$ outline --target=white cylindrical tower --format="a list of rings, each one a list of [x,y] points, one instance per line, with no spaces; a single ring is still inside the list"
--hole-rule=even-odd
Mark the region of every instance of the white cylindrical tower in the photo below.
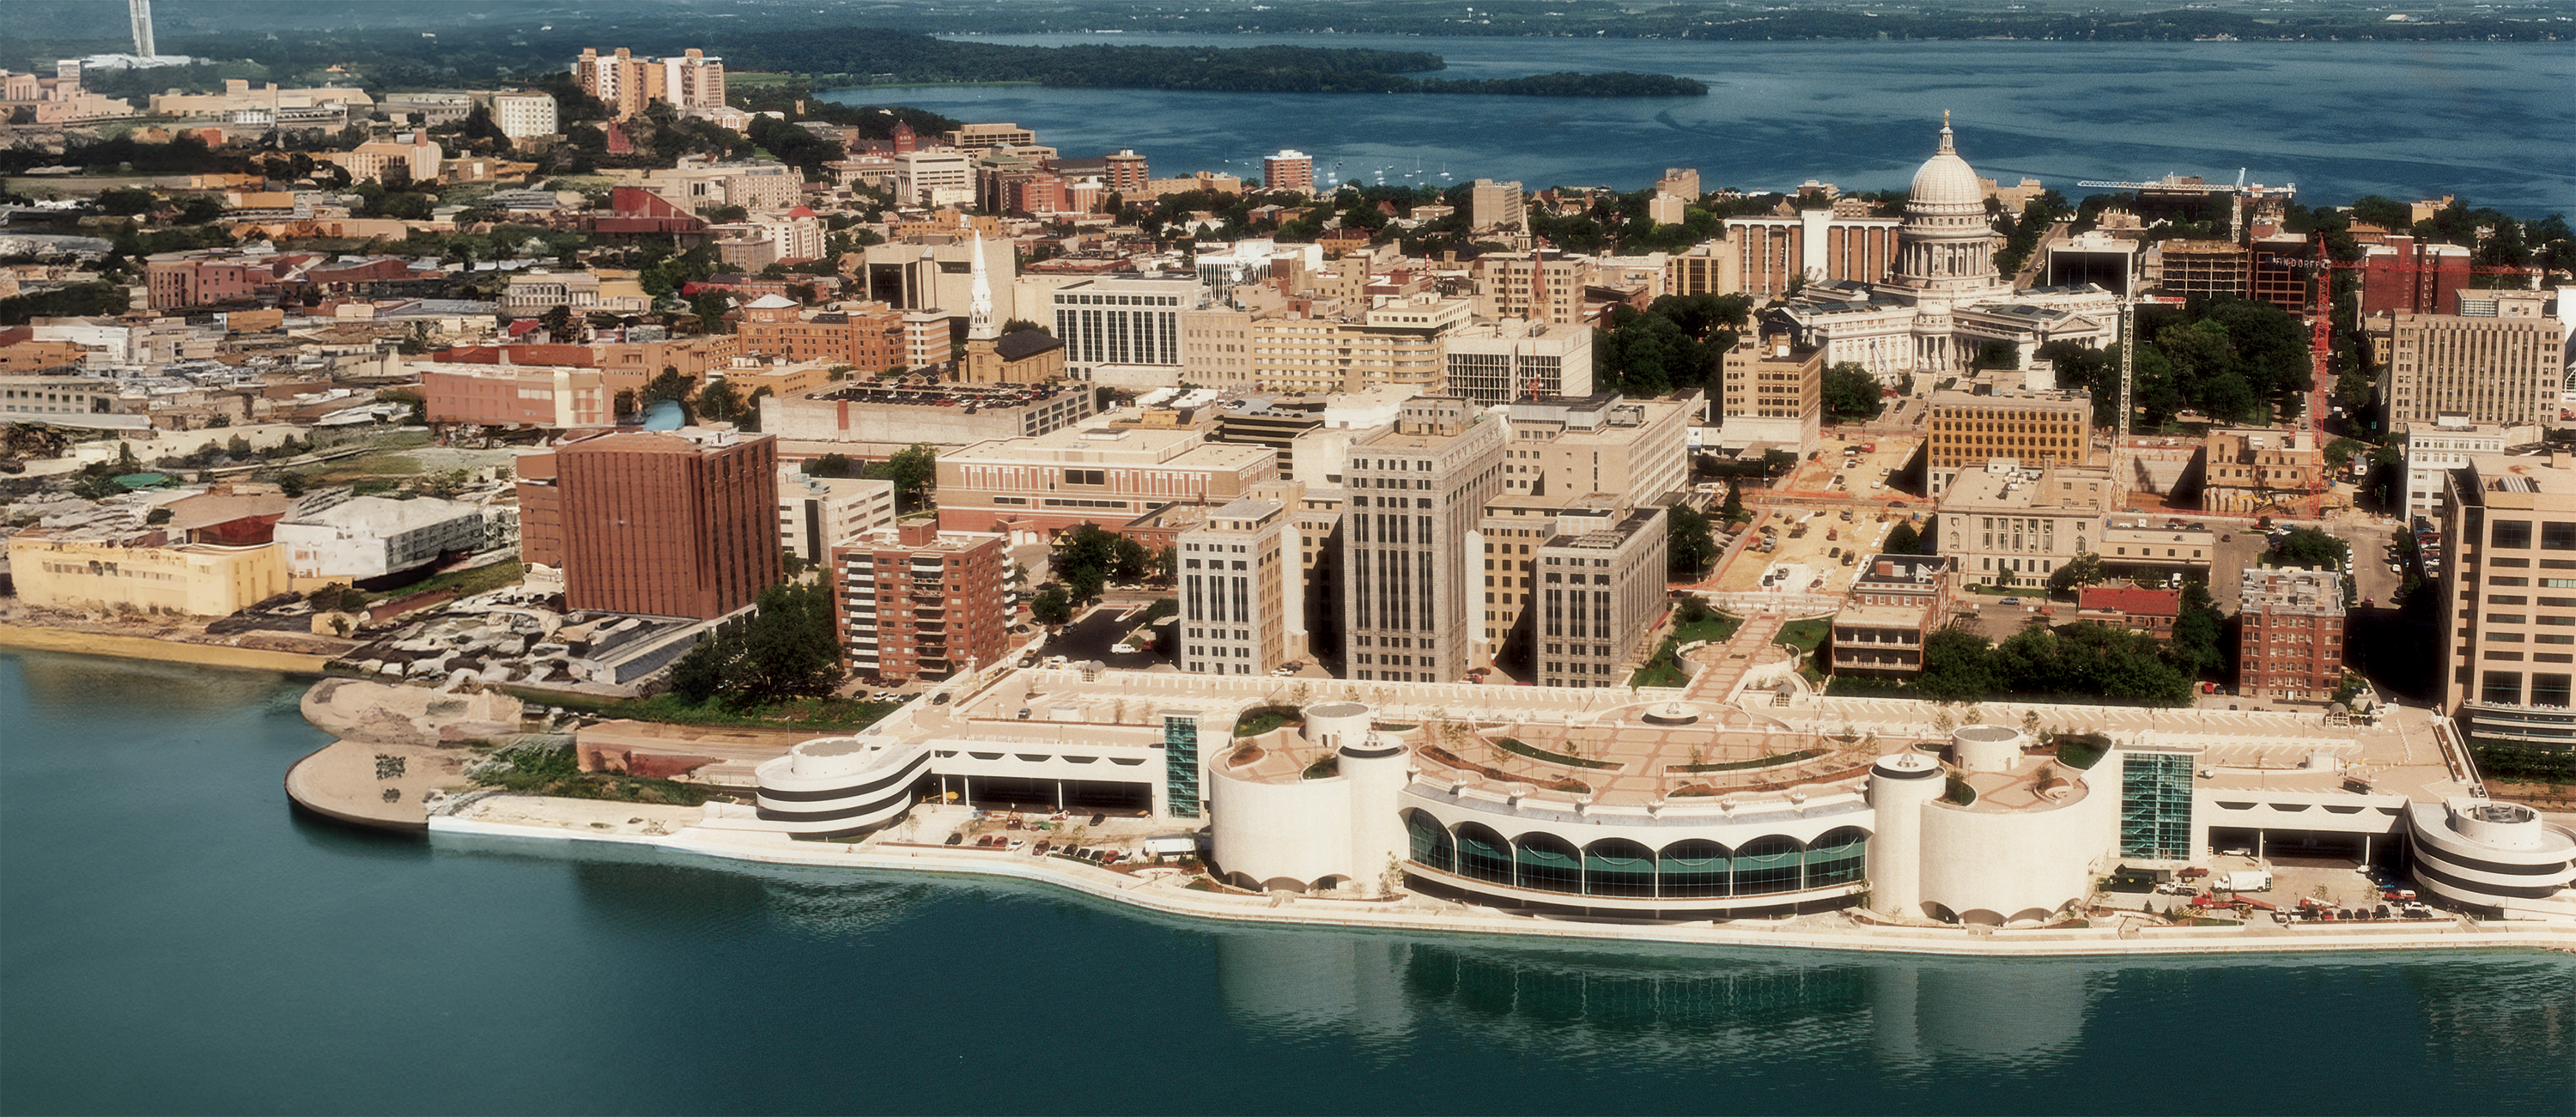
[[[2026,736],[2021,730],[2006,726],[1972,725],[1958,728],[1952,735],[1953,760],[1964,770],[1970,772],[2007,772],[2021,762]]]
[[[1336,749],[1345,744],[1364,742],[1368,735],[1373,719],[1373,709],[1364,703],[1352,702],[1325,702],[1306,706],[1302,712],[1306,721],[1301,734],[1308,743]]]
[[[1408,778],[1405,746],[1395,736],[1383,733],[1369,733],[1344,740],[1338,751],[1339,772],[1346,782],[1349,795],[1350,852],[1354,886],[1367,895],[1382,894],[1391,867],[1400,867],[1408,852],[1408,835],[1399,815],[1398,797]],[[1397,868],[1395,883],[1400,883],[1401,869]]]
[[[1914,751],[1884,756],[1872,766],[1867,795],[1876,819],[1867,857],[1872,910],[1886,915],[1921,917],[1921,838],[1924,810],[1945,789],[1941,766],[1929,757]]]

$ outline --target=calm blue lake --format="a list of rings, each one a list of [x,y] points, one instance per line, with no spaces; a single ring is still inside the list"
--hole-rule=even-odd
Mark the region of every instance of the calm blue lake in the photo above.
[[[1563,70],[1669,72],[1709,82],[1709,97],[1657,99],[1232,94],[975,86],[839,91],[835,100],[911,104],[965,120],[1017,122],[1075,157],[1133,146],[1161,176],[1206,169],[1258,176],[1261,155],[1291,147],[1316,156],[1318,176],[1437,183],[1485,177],[1543,185],[1649,186],[1665,167],[1698,167],[1708,188],[1783,189],[1813,177],[1852,190],[1901,189],[1932,149],[1942,110],[1953,111],[1961,153],[1986,176],[2009,183],[2030,176],[2077,198],[2076,180],[2150,180],[2171,172],[2299,185],[2308,204],[2340,204],[2370,192],[2406,200],[2448,194],[2529,217],[2576,210],[2576,58],[2566,43],[2064,43],[2008,41],[1723,43],[1653,40],[1273,35],[1258,36],[1040,35],[981,40],[1042,45],[1088,42],[1238,45],[1281,43],[1434,51],[1448,61],[1447,77],[1502,77]]]
[[[2576,1108],[2576,958],[2538,953],[2136,962],[1982,962],[1665,948],[1622,950],[1497,941],[1169,923],[1030,886],[760,867],[531,843],[415,841],[352,832],[291,815],[279,784],[284,767],[323,740],[296,715],[297,684],[279,677],[42,654],[0,655],[0,1111],[11,1113],[1544,1112],[1835,1113],[2566,1113]]]

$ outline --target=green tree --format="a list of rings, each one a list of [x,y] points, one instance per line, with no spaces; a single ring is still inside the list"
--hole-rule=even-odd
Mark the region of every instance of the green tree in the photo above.
[[[2338,437],[2329,442],[2323,449],[2323,457],[2328,470],[2339,474],[2345,470],[2356,453],[2366,451],[2370,448],[2369,444],[2347,437]]]
[[[825,454],[809,463],[805,471],[808,476],[819,478],[848,478],[856,475],[852,461],[847,455],[835,452]]]
[[[919,507],[936,484],[937,448],[927,443],[916,443],[892,454],[886,461],[885,478],[894,482],[899,506]]]
[[[2099,554],[2087,552],[2076,556],[2060,566],[2048,579],[2052,592],[2063,594],[2080,587],[2097,584],[2106,579]]]
[[[1720,509],[1720,517],[1724,522],[1733,523],[1742,522],[1750,518],[1741,500],[1739,485],[1735,479],[1730,478],[1727,483],[1726,493]]]
[[[1982,698],[1996,689],[1988,662],[1990,645],[1986,638],[1963,629],[1951,628],[1936,632],[1926,640],[1923,653],[1923,671],[1914,684],[1916,694],[1934,701],[1958,701]]]
[[[676,366],[667,366],[643,387],[641,397],[645,404],[663,402],[686,402],[696,387],[696,380],[681,373]]]
[[[1686,504],[1675,504],[1667,508],[1667,536],[1668,578],[1680,581],[1695,581],[1706,576],[1721,550],[1712,537],[1708,518]]]
[[[2170,648],[2175,664],[2196,679],[2220,673],[2225,667],[2223,648],[2224,619],[2207,590],[2206,582],[2195,578],[2186,582],[2181,594],[2178,614],[2171,638]]]
[[[1874,419],[1881,412],[1883,399],[1880,386],[1874,376],[1857,362],[1839,362],[1824,370],[1821,389],[1824,410],[1835,419],[1848,421]]]
[[[1031,602],[1032,617],[1040,623],[1052,626],[1063,625],[1071,620],[1073,609],[1073,601],[1066,588],[1061,584],[1050,582],[1041,588]]]
[[[707,422],[737,422],[741,417],[744,407],[740,394],[729,382],[718,380],[709,384],[698,392],[696,403],[696,419]]]
[[[560,344],[576,344],[582,340],[582,324],[577,322],[568,306],[560,304],[541,313],[538,320],[553,342]]]
[[[782,582],[763,590],[750,617],[701,642],[673,664],[670,676],[671,689],[694,704],[716,696],[739,710],[789,698],[828,695],[842,679],[828,586]]]
[[[2336,570],[2349,555],[2349,544],[2317,528],[2303,527],[2289,532],[2273,550],[2275,560],[2282,566],[2307,567]]]
[[[1892,554],[1913,554],[1917,552],[1921,544],[1920,536],[1909,522],[1898,522],[1889,532],[1883,544],[1883,551]]]

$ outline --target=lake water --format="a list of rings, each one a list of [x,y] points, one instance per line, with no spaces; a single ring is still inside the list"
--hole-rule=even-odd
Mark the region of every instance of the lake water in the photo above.
[[[2308,204],[2340,204],[2371,192],[2404,200],[2449,194],[2528,217],[2576,210],[2576,51],[2567,44],[2391,43],[1710,42],[1331,35],[1238,36],[1042,35],[977,40],[1042,45],[1082,42],[1239,45],[1285,43],[1433,51],[1448,60],[1447,77],[1504,77],[1563,70],[1668,72],[1709,82],[1709,97],[1637,99],[1217,93],[964,86],[841,91],[830,96],[855,103],[906,103],[970,121],[1015,121],[1073,157],[1133,146],[1165,177],[1205,169],[1258,176],[1261,155],[1292,147],[1316,156],[1319,178],[1430,182],[1517,178],[1532,189],[1559,184],[1645,188],[1668,166],[1698,167],[1707,188],[1784,189],[1812,177],[1852,190],[1901,189],[1932,149],[1942,110],[1953,111],[1960,152],[1984,175],[2010,184],[2027,175],[2078,198],[2078,179],[2147,180],[2172,172],[2232,181],[2241,166],[2255,182],[2298,184]]]
[[[296,715],[297,684],[279,677],[41,654],[0,655],[0,1112],[737,1112],[1925,1112],[2565,1113],[2576,1107],[2576,958],[2536,953],[2112,962],[1927,960],[1231,927],[1173,922],[1021,884],[762,867],[552,843],[401,839],[346,830],[289,813],[280,774],[323,739]]]

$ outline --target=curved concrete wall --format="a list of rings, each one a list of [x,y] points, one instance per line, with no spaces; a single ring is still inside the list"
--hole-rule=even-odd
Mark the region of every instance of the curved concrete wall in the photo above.
[[[1974,725],[1958,727],[1952,734],[1953,757],[1958,766],[1969,772],[2002,772],[2011,770],[2023,757],[2022,749],[2027,739],[2021,730],[2005,726]]]
[[[1910,917],[1922,915],[1923,813],[1947,785],[1940,765],[1921,753],[1899,753],[1882,758],[1873,767],[1867,791],[1877,826],[1870,847],[1868,860],[1871,888],[1871,908],[1882,913]]]
[[[2043,916],[2091,893],[2095,863],[2116,851],[2119,795],[2117,784],[2118,762],[2116,752],[2088,773],[2087,793],[2080,800],[2052,808],[1988,813],[1932,801],[1921,806],[1920,898],[1926,910],[1936,905],[1968,921],[1989,922]]]
[[[1390,865],[1400,865],[1408,852],[1408,839],[1400,813],[1399,795],[1409,779],[1407,752],[1400,743],[1381,735],[1366,740],[1365,744],[1344,744],[1339,753],[1339,770],[1348,798],[1350,876],[1370,894],[1377,894]]]
[[[1302,735],[1307,742],[1328,747],[1366,741],[1374,718],[1373,708],[1361,702],[1326,702],[1306,706],[1301,712],[1305,720]]]
[[[910,807],[914,788],[930,770],[931,751],[926,743],[864,736],[823,738],[798,744],[788,755],[763,762],[756,768],[757,788],[755,802],[759,818],[783,824],[785,832],[802,837],[825,837],[860,833],[898,818]]]
[[[2410,803],[2408,814],[2414,857],[2412,875],[2422,889],[2456,903],[2500,910],[2509,915],[2545,918],[2576,917],[2576,894],[2568,891],[2576,882],[2576,834],[2548,826],[2525,807],[2467,800],[2444,804]]]
[[[1351,854],[1351,791],[1346,777],[1278,783],[1239,778],[1215,769],[1208,774],[1211,824],[1211,854],[1218,868],[1230,878],[1247,878],[1255,883],[1286,879],[1307,887],[1325,876],[1357,877]],[[1401,825],[1390,809],[1388,821]]]

